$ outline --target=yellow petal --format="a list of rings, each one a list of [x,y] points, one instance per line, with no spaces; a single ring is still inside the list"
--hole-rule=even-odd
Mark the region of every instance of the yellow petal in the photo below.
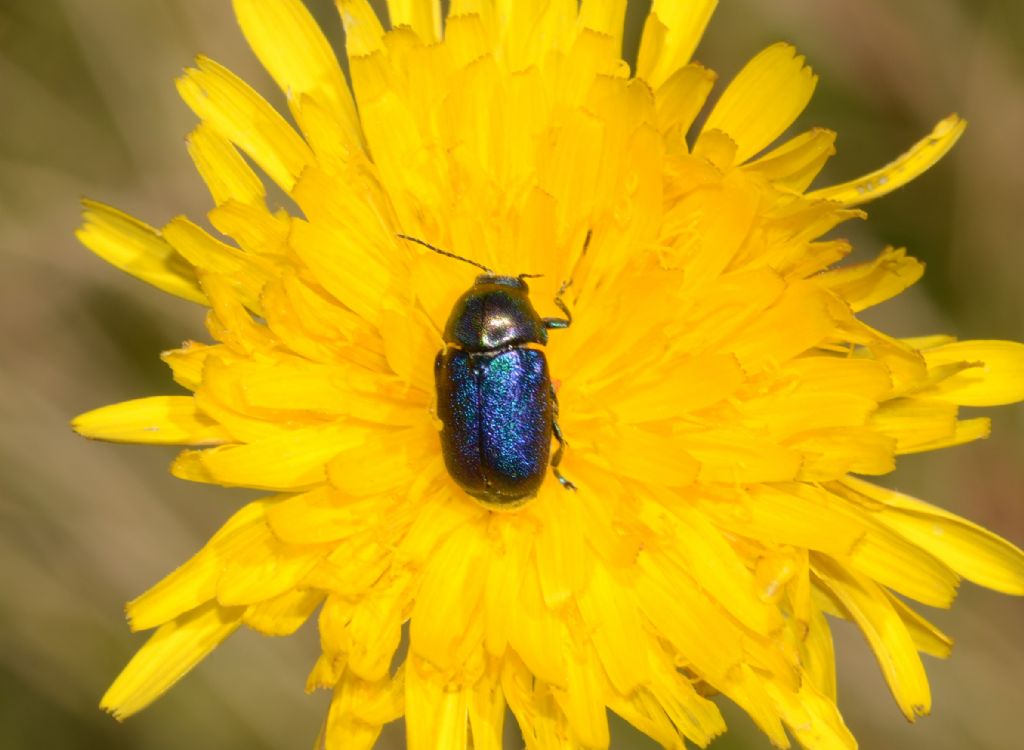
[[[355,535],[337,541],[329,555],[315,564],[302,578],[301,584],[347,597],[364,597],[379,582],[391,563],[389,545],[393,545],[403,530],[408,528],[409,520],[403,519],[396,522],[389,533],[384,535],[357,529]],[[374,666],[367,667],[364,659],[353,655],[352,662],[364,677],[377,676],[383,673]],[[391,651],[370,653],[367,658],[379,660],[390,657]],[[398,628],[400,624],[389,622],[388,627]],[[344,650],[348,651],[351,647],[346,645]]]
[[[697,64],[689,64],[674,73],[656,90],[655,98],[656,102],[657,126],[667,141],[678,144],[685,151],[685,136],[704,105],[717,77],[714,72]]]
[[[991,420],[987,418],[960,419],[956,422],[952,433],[929,441],[917,444],[910,448],[905,452],[926,452],[948,447],[954,447],[978,440],[988,438],[991,433]]]
[[[303,625],[324,599],[325,595],[323,591],[297,589],[251,605],[247,607],[242,619],[244,624],[265,635],[278,636],[290,635]]]
[[[321,653],[307,677],[305,689],[308,694],[317,690],[331,688],[337,684],[346,666],[343,658],[333,658],[325,653]],[[322,725],[320,735],[316,747],[324,747],[324,742],[323,734],[326,726]]]
[[[510,70],[517,72],[543,60],[549,50],[564,51],[570,44],[576,30],[577,4],[563,0],[497,0],[492,3],[485,0],[477,4],[477,10],[486,21],[491,14],[487,7],[493,5],[503,36],[502,50]]]
[[[775,486],[765,485],[751,488],[744,503],[707,501],[700,504],[700,508],[711,516],[713,522],[729,531],[755,539],[809,549],[817,549],[836,554],[847,554],[866,531],[865,524],[825,493],[803,490],[799,486],[790,484]]]
[[[713,259],[714,251],[706,244],[697,255],[687,255],[680,258],[686,271],[686,280],[690,277],[691,260],[696,268],[697,281],[693,286],[686,284],[697,297],[696,309],[666,331],[673,350],[683,352],[714,350],[722,348],[721,343],[745,329],[781,298],[787,289],[786,282],[776,273],[767,269],[721,275],[720,259]],[[708,227],[717,229],[712,236],[737,242],[736,251],[743,238],[735,236],[735,228],[729,230],[715,222]],[[733,220],[744,221],[756,210],[753,201],[744,200],[744,207],[741,213],[728,213]],[[725,200],[715,200],[711,207],[724,206]]]
[[[538,171],[537,179],[539,187],[554,197],[558,202],[561,222],[565,225],[572,223],[567,212],[571,210],[585,216],[592,196],[601,195],[593,188],[599,181],[601,166],[593,154],[602,153],[604,142],[604,124],[597,118],[579,110],[567,115],[564,123],[547,141],[539,145],[537,157]],[[591,247],[590,252],[599,252],[599,247]]]
[[[187,69],[185,75],[177,80],[179,94],[190,108],[219,134],[243,150],[279,185],[286,191],[291,190],[298,176],[312,159],[309,148],[289,125],[262,97],[235,75],[210,59],[200,56],[197,60],[198,68]]]
[[[287,245],[287,241],[291,226],[291,218],[282,212],[271,214],[264,204],[246,203],[232,198],[210,210],[207,215],[214,228],[222,234],[232,238],[254,263],[263,261],[256,256],[272,256],[268,259],[278,264],[275,270],[279,274],[282,270],[282,261],[290,260]]]
[[[895,469],[895,440],[869,427],[842,427],[831,429],[820,429],[807,434],[797,436],[786,441],[787,447],[800,453],[802,461],[797,477],[803,481],[816,482],[840,478],[850,472],[875,476],[888,473]]]
[[[504,747],[503,733],[506,704],[498,676],[489,674],[481,678],[473,688],[469,703],[469,719],[472,736],[471,747],[475,750],[500,750]]]
[[[689,456],[699,462],[698,482],[709,483],[743,484],[758,482],[783,482],[795,479],[801,469],[802,456],[798,450],[774,444],[766,440],[764,436],[754,431],[734,429],[712,429],[678,435],[674,443]]]
[[[433,43],[439,41],[441,37],[441,3],[437,0],[388,0],[388,11],[392,28],[407,26],[413,29],[424,43]]]
[[[432,362],[434,358],[444,347],[441,337],[424,313],[418,310],[397,309],[385,309],[381,317],[385,356],[391,369],[403,381],[422,393],[432,393],[434,389],[434,377],[430,368],[424,365]]]
[[[285,542],[304,545],[333,542],[362,533],[383,521],[381,514],[385,507],[378,497],[354,500],[345,497],[331,488],[319,488],[308,492],[292,496],[270,509],[267,519],[271,529],[278,538]]]
[[[664,492],[663,500],[680,521],[681,529],[671,548],[665,551],[664,558],[679,566],[700,583],[701,587],[738,621],[754,632],[766,636],[774,636],[782,627],[783,621],[776,606],[769,605],[759,598],[754,577],[720,531],[703,514],[685,506]]]
[[[588,586],[578,599],[580,610],[586,622],[592,623],[591,640],[611,684],[619,694],[628,695],[650,679],[649,660],[655,657],[647,652],[658,648],[644,629],[634,598],[625,582],[616,578],[602,565],[595,565]]]
[[[867,325],[851,314],[844,316],[837,308],[832,308],[832,312],[839,318],[838,333],[847,338],[847,345],[852,344],[865,348],[861,351],[854,350],[854,356],[870,356],[884,365],[888,370],[893,383],[893,395],[912,392],[927,381],[927,369],[922,355],[915,349],[898,339],[893,338]]]
[[[691,2],[679,2],[675,0],[655,0],[644,26],[637,64],[637,76],[644,79],[654,87],[658,87],[677,71],[689,62],[717,5],[717,0],[695,0]]]
[[[919,651],[940,658],[947,658],[951,653],[953,645],[952,639],[912,609],[900,599],[889,593],[888,598],[893,607],[902,620]]]
[[[905,596],[933,607],[950,607],[955,597],[960,578],[945,564],[931,554],[880,524],[869,523],[869,530],[859,541],[848,558],[843,559],[844,564],[877,582]]]
[[[406,733],[409,750],[468,750],[468,715],[471,692],[467,687],[456,685],[446,685],[438,678],[432,679],[423,673],[431,668],[410,657],[406,669]]]
[[[653,696],[664,710],[675,726],[701,747],[705,747],[712,739],[725,731],[725,722],[715,703],[700,696],[688,680],[674,668],[666,669],[664,664],[661,669],[656,669],[654,681],[648,688]]]
[[[866,578],[847,570],[841,565],[822,556],[814,556],[813,568],[855,621],[870,644],[897,703],[908,720],[913,721],[919,716],[929,714],[931,706],[931,695],[926,675],[915,645],[902,619],[894,609],[885,591]]]
[[[829,697],[820,693],[804,679],[798,691],[781,690],[776,683],[766,682],[765,686],[769,694],[773,697],[784,722],[803,747],[818,750],[855,750],[858,746],[856,740],[845,724],[834,701]]]
[[[259,413],[308,411],[316,413],[317,417],[328,415],[347,415],[376,424],[394,427],[407,425],[424,426],[428,421],[427,410],[429,403],[425,393],[409,389],[392,377],[366,371],[347,363],[343,365],[318,365],[295,358],[281,358],[274,362],[234,364],[226,374],[237,388],[242,403]],[[214,376],[214,368],[210,368],[209,379]],[[424,360],[429,363],[433,359],[432,354]],[[401,431],[401,435],[408,436],[407,431]]]
[[[366,239],[379,236],[379,227],[372,233],[337,231],[321,222],[315,225],[310,222],[295,219],[289,243],[320,284],[341,303],[372,324],[378,325],[386,302],[393,307],[400,307],[401,303],[388,301],[389,291],[395,284],[396,280],[390,269],[381,260],[384,255]],[[399,257],[396,238],[390,238],[392,257]],[[305,180],[299,186],[300,192],[311,188]],[[361,221],[352,227],[359,231]],[[302,204],[301,194],[297,199]]]
[[[834,702],[836,698],[836,671],[834,646],[830,626],[820,608],[812,605],[807,634],[801,645],[802,656],[801,663],[816,690]]]
[[[187,138],[188,151],[196,167],[210,191],[215,203],[219,205],[231,200],[236,200],[243,203],[263,203],[266,193],[263,183],[229,140],[221,136],[207,123],[200,123]]]
[[[854,180],[808,193],[807,197],[813,200],[829,200],[848,206],[859,205],[881,197],[913,180],[932,166],[950,150],[962,134],[967,123],[956,115],[952,115],[938,123],[931,133],[894,161],[875,171]]]
[[[410,651],[446,672],[463,667],[482,639],[483,620],[481,615],[480,604],[487,573],[486,558],[488,552],[487,539],[479,523],[465,525],[455,530],[435,551],[424,573],[411,618],[410,635]]]
[[[239,296],[234,282],[225,276],[209,272],[203,272],[200,279],[202,288],[210,301],[211,314],[207,316],[207,327],[211,335],[234,352],[249,357],[256,351],[267,351],[274,347],[276,343],[265,326],[253,319],[251,311],[247,310]]]
[[[803,604],[800,575],[800,553],[782,548],[762,551],[754,563],[753,570],[757,594],[762,601],[776,606],[788,592],[794,603],[792,609],[794,618],[801,622],[808,622],[808,613]],[[787,584],[792,584],[792,591],[787,591]]]
[[[345,32],[346,49],[349,59],[366,56],[381,49],[384,31],[379,19],[367,0],[336,0],[336,5],[341,17]]]
[[[683,748],[682,735],[701,747],[706,747],[712,739],[726,730],[725,723],[715,704],[699,695],[689,680],[684,677],[669,660],[663,656],[656,658],[652,677],[647,686],[626,693],[614,692],[606,696],[610,709],[666,748]]]
[[[411,102],[394,88],[380,82],[378,78],[388,75],[383,53],[376,53],[370,57],[351,60],[352,76],[367,144],[382,184],[388,193],[393,209],[393,231],[407,231],[419,225],[424,211],[433,211],[446,187],[436,179],[437,162],[440,156],[432,146],[430,128],[421,127]],[[383,228],[388,230],[375,210],[372,215],[378,232]],[[366,210],[365,199],[361,198],[355,203]],[[394,257],[396,253],[392,249],[389,254]]]
[[[917,282],[924,273],[924,265],[919,261],[907,255],[905,249],[888,247],[875,260],[832,270],[816,276],[814,280],[836,293],[849,303],[853,312],[859,312],[894,297]]]
[[[643,481],[673,487],[682,487],[691,484],[697,476],[699,465],[682,445],[683,441],[675,440],[654,432],[631,426],[623,425],[616,428],[608,424],[599,432],[576,441],[574,452],[578,451],[580,457],[624,476]],[[594,441],[588,445],[587,439]]]
[[[188,612],[213,599],[216,594],[216,586],[222,567],[222,561],[217,550],[225,539],[229,539],[237,530],[259,522],[266,516],[269,501],[257,501],[243,506],[218,530],[204,547],[184,564],[141,595],[126,605],[126,614],[133,631],[147,629],[161,625]]]
[[[699,589],[694,580],[678,573],[678,567],[664,565],[658,557],[645,549],[638,558],[639,574],[633,587],[641,610],[654,628],[685,658],[699,676],[716,686],[725,684],[730,671],[743,661],[742,645],[744,640],[738,627],[717,605]]]
[[[335,457],[327,466],[327,475],[331,484],[349,495],[362,496],[394,492],[407,489],[413,482],[421,468],[437,450],[437,434],[429,434],[424,430],[392,430],[375,431],[365,435],[360,443],[353,445]]]
[[[352,647],[350,635],[348,631],[357,603],[342,595],[331,592],[323,604],[318,617],[318,626],[320,645],[324,655],[331,663],[320,668],[322,672],[320,677],[328,677],[330,673],[335,673],[335,681],[327,681],[321,686],[333,686],[343,670],[347,670],[347,656]]]
[[[621,380],[612,384],[617,389],[614,400],[609,399],[602,404],[626,425],[677,418],[689,413],[717,403],[731,394],[745,381],[745,376],[736,358],[732,355],[708,354],[671,362],[671,376],[631,383],[623,394]]]
[[[579,750],[580,744],[573,739],[564,714],[553,698],[550,684],[542,680],[535,680],[529,667],[513,655],[503,661],[502,682],[503,691],[519,726],[526,747],[548,750]]]
[[[773,747],[786,749],[790,747],[790,742],[782,722],[777,700],[773,700],[767,689],[767,682],[762,675],[757,673],[748,665],[744,664],[734,672],[724,693],[750,715],[754,722],[767,736]]]
[[[858,393],[855,388],[827,390],[809,378],[802,382],[783,379],[775,385],[764,385],[762,393],[743,400],[738,406],[738,419],[753,429],[763,429],[766,438],[777,441],[800,434],[830,428],[864,426],[869,414],[877,408],[877,399],[866,393]],[[856,368],[851,367],[849,381],[853,385],[860,375]]]
[[[924,336],[900,338],[899,341],[916,350],[925,350],[934,348],[957,341],[957,337],[946,334],[933,334]]]
[[[479,504],[465,501],[465,496],[451,491],[450,484],[430,494],[410,498],[420,503],[414,522],[395,551],[396,559],[403,564],[418,567],[425,565],[451,532],[463,525],[477,521],[488,512]],[[432,465],[424,468],[424,475],[433,478],[445,473],[439,456]]]
[[[777,244],[772,253],[779,260],[772,259],[768,261],[770,266],[775,267],[788,279],[807,278],[840,261],[850,254],[853,245],[847,240],[839,239],[810,242],[804,248],[797,244],[787,245],[783,243]]]
[[[315,547],[294,547],[281,543],[271,532],[264,517],[226,533],[217,543],[214,551],[221,559],[221,569],[217,584],[217,601],[224,606],[250,605],[272,599],[295,589],[305,574],[313,568],[326,553]]]
[[[260,410],[251,407],[244,394],[245,375],[248,368],[244,363],[232,356],[219,353],[206,359],[202,382],[197,390],[195,397],[200,409],[220,422],[231,434],[236,443],[254,443],[269,438],[277,437],[291,428],[312,424],[322,424],[323,418],[298,412]]]
[[[833,330],[834,324],[826,294],[809,283],[796,282],[790,285],[779,301],[741,331],[725,345],[727,350],[735,353],[744,369],[750,372],[780,364],[817,345]]]
[[[136,654],[103,696],[99,706],[117,719],[122,720],[144,708],[165,692],[186,674],[239,626],[242,610],[222,608],[214,603],[209,603],[159,628]]]
[[[262,300],[269,328],[295,352],[314,362],[323,363],[348,363],[376,372],[384,371],[383,347],[378,333],[352,311],[334,303],[325,290],[307,280],[300,280],[296,275],[287,273],[278,280],[267,285]]]
[[[191,396],[159,396],[133,400],[100,408],[80,415],[72,421],[72,428],[85,437],[116,442],[159,444],[213,445],[230,442],[230,437],[222,427],[197,409],[195,401]]]
[[[250,46],[286,95],[297,120],[302,123],[302,99],[307,95],[329,112],[346,140],[355,147],[360,143],[360,128],[350,92],[334,53],[313,17],[299,0],[234,0],[235,15]]]
[[[505,655],[509,637],[510,619],[507,614],[507,601],[518,600],[520,586],[527,570],[529,556],[532,552],[533,533],[525,534],[518,525],[502,524],[494,550],[488,561],[487,581],[484,587],[482,605],[484,612],[484,645],[490,655],[500,657]]]
[[[335,687],[327,720],[322,735],[323,743],[316,746],[330,750],[372,750],[380,733],[382,725],[401,715],[404,698],[404,668],[392,679],[388,677],[375,681],[362,680],[350,672],[346,672]]]
[[[172,465],[172,473],[179,478],[228,486],[244,486],[271,490],[293,491],[309,488],[326,480],[326,464],[335,456],[347,449],[357,445],[360,439],[359,431],[349,427],[329,425],[287,431],[253,444],[222,446],[203,451],[184,451]]]
[[[510,647],[505,656],[507,663],[510,652],[515,652],[529,670],[547,685],[565,687],[568,679],[564,645],[567,638],[564,619],[545,606],[537,577],[529,565],[521,574],[521,580],[517,594],[517,606],[511,610],[506,609],[508,643]],[[515,705],[506,685],[506,696],[515,711]]]
[[[929,449],[940,442],[948,440],[955,434],[957,409],[955,405],[943,401],[917,398],[901,398],[884,402],[871,418],[870,425],[880,432],[896,440],[897,453],[917,452]]]
[[[987,340],[945,343],[935,348],[925,349],[922,353],[930,369],[958,363],[967,364],[967,368],[942,381],[921,394],[967,406],[993,406],[1014,403],[1024,400],[1024,344],[1016,342]]]
[[[263,313],[259,299],[264,285],[275,273],[275,269],[259,258],[249,255],[214,238],[184,216],[179,216],[172,220],[163,230],[164,237],[178,252],[200,271],[222,275],[231,285],[244,305],[258,314]]]
[[[767,48],[752,59],[728,86],[710,114],[704,126],[704,130],[718,129],[729,135],[738,147],[736,156],[737,162],[744,162],[770,144],[788,128],[808,104],[818,79],[790,44],[778,43]]]
[[[798,390],[807,390],[832,394],[837,397],[846,393],[849,397],[880,401],[891,391],[892,385],[890,376],[884,365],[874,360],[829,356],[805,356],[790,361],[778,373],[783,384]]]
[[[162,352],[159,358],[171,368],[175,382],[187,389],[194,391],[202,381],[202,370],[208,355],[212,352],[217,351],[218,346],[211,346],[193,341],[185,341],[181,348]]]
[[[704,128],[697,138],[692,150],[694,157],[705,160],[721,172],[728,172],[737,161],[738,146],[735,140],[722,130],[716,128],[710,129]]]
[[[491,52],[490,42],[484,22],[477,13],[454,15],[451,10],[445,23],[444,36],[444,46],[451,56],[457,69],[466,67],[478,59]]]
[[[606,706],[604,698],[605,684],[603,672],[591,648],[575,644],[567,656],[567,690],[555,691],[554,696],[569,722],[574,738],[582,747],[603,748],[608,747],[610,739]]]
[[[1024,552],[1010,542],[971,522],[935,506],[900,493],[849,477],[843,480],[844,485],[855,493],[886,504],[889,508],[879,516],[884,523],[941,560],[965,578],[981,585],[1009,594],[1024,595]]]
[[[627,3],[623,0],[582,0],[579,13],[579,23],[582,27],[596,31],[601,34],[613,37],[620,46],[621,44],[623,21]]]
[[[349,639],[348,667],[358,677],[369,682],[377,682],[387,677],[402,636],[402,624],[407,618],[412,606],[412,593],[409,587],[409,575],[403,573],[389,580],[381,581],[379,575],[369,594],[365,593],[352,612],[346,635]]]
[[[501,73],[500,65],[486,53],[460,72],[441,112],[441,139],[454,161],[456,169],[469,175],[478,174],[481,180],[497,179],[499,185],[519,185],[521,180],[534,178],[534,150],[538,133],[546,114],[546,108],[536,103],[536,87],[541,79],[537,70],[525,72],[511,79]],[[462,222],[479,220],[479,215],[467,216],[458,211],[451,223],[454,247],[447,248],[464,255],[458,246],[466,243],[464,231],[480,230],[479,224],[462,227]],[[502,241],[502,237],[485,237],[487,242]],[[523,259],[524,267],[530,267],[528,256]],[[477,250],[487,252],[485,245]],[[533,110],[528,109],[528,103],[534,106]]]
[[[835,152],[836,132],[820,128],[815,128],[791,139],[759,158],[745,165],[745,170],[762,175],[776,186],[802,193],[818,174],[825,163]]]
[[[144,630],[159,626],[213,599],[216,594],[216,583],[220,573],[220,560],[214,555],[201,551],[188,561],[137,598],[126,605],[126,613],[130,627],[133,631]]]
[[[556,483],[548,482],[535,503],[540,528],[537,534],[535,550],[537,570],[545,603],[552,609],[556,609],[569,601],[585,587],[592,570],[592,559],[583,536],[582,514],[586,512],[581,503],[577,493],[566,493]]]
[[[113,208],[91,200],[83,200],[83,213],[84,225],[76,231],[76,236],[87,248],[112,265],[166,292],[200,304],[207,304],[206,297],[200,288],[193,269],[153,228]]]

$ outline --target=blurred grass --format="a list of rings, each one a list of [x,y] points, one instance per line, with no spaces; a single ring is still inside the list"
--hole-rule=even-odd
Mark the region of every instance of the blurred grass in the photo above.
[[[206,193],[185,153],[183,139],[195,120],[177,99],[172,80],[200,50],[226,64],[280,105],[282,99],[245,45],[226,0],[200,3],[187,0],[48,0],[36,3],[0,1],[0,90],[7,105],[0,131],[0,425],[0,728],[3,748],[275,748],[311,746],[327,696],[304,696],[301,689],[318,647],[311,627],[281,642],[240,634],[143,715],[120,727],[94,707],[109,682],[144,638],[129,634],[119,615],[121,605],[189,556],[248,494],[180,483],[165,472],[173,450],[89,443],[72,435],[65,424],[72,415],[104,403],[175,389],[156,354],[189,337],[204,338],[201,310],[154,292],[96,260],[73,240],[81,194],[112,203],[158,226],[179,212],[200,218],[208,208]],[[1024,202],[1024,3],[955,1],[734,0],[723,2],[696,57],[728,80],[760,47],[783,38],[796,44],[821,76],[818,93],[797,126],[823,125],[839,130],[838,152],[822,182],[844,180],[889,161],[954,109],[971,121],[966,137],[946,160],[914,184],[868,207],[871,220],[842,228],[865,256],[890,243],[906,246],[930,265],[923,284],[874,314],[886,330],[901,335],[941,331],[968,337],[1024,338],[1020,208]],[[849,626],[837,625],[841,705],[862,746],[1003,749],[1020,746],[1015,727],[1022,700],[1024,610],[1021,603],[965,585],[957,608],[934,618],[959,640],[951,662],[929,661],[937,714],[911,727],[902,722],[866,647]],[[1024,542],[1023,409],[996,411],[993,439],[935,456],[908,457],[888,482],[973,518],[1019,543]],[[726,707],[731,732],[713,745],[718,750],[768,747],[746,718]],[[342,36],[329,0],[309,2],[339,50]],[[650,747],[616,723],[613,748]],[[626,45],[635,44],[645,4],[635,3]]]

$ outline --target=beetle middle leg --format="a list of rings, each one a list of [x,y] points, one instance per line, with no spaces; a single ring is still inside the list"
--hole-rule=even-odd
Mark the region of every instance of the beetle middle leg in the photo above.
[[[558,443],[558,447],[551,461],[552,472],[565,489],[575,491],[577,488],[571,481],[564,477],[558,468],[567,445],[558,422],[558,402],[556,393],[552,384],[550,394],[552,409],[552,428],[553,434]]]

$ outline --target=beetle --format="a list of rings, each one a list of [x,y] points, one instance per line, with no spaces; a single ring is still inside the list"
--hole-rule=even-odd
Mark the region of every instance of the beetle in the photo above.
[[[569,328],[573,318],[562,298],[570,282],[563,283],[554,301],[566,318],[541,318],[530,301],[526,274],[511,276],[495,274],[490,268],[406,235],[397,235],[441,254],[473,265],[484,271],[454,304],[443,332],[444,347],[436,356],[434,366],[438,416],[443,424],[439,439],[448,473],[467,493],[491,508],[504,509],[520,506],[536,494],[547,470],[552,436],[559,444],[549,463],[553,473],[565,489],[577,489],[558,469],[566,444],[558,422],[558,402],[542,347],[547,343],[549,330]]]

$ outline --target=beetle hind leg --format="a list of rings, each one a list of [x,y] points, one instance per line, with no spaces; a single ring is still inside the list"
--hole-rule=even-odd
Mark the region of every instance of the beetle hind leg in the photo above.
[[[565,489],[575,491],[577,487],[561,473],[558,467],[563,457],[564,451],[568,444],[565,440],[558,422],[558,405],[557,396],[552,385],[551,390],[552,416],[552,431],[554,436],[558,443],[558,447],[552,457],[550,464],[554,475]]]
[[[551,461],[552,471],[554,475],[565,489],[574,491],[577,489],[576,485],[566,478],[561,472],[558,467],[562,458],[566,444],[557,421],[553,421],[553,433],[559,445]]]

